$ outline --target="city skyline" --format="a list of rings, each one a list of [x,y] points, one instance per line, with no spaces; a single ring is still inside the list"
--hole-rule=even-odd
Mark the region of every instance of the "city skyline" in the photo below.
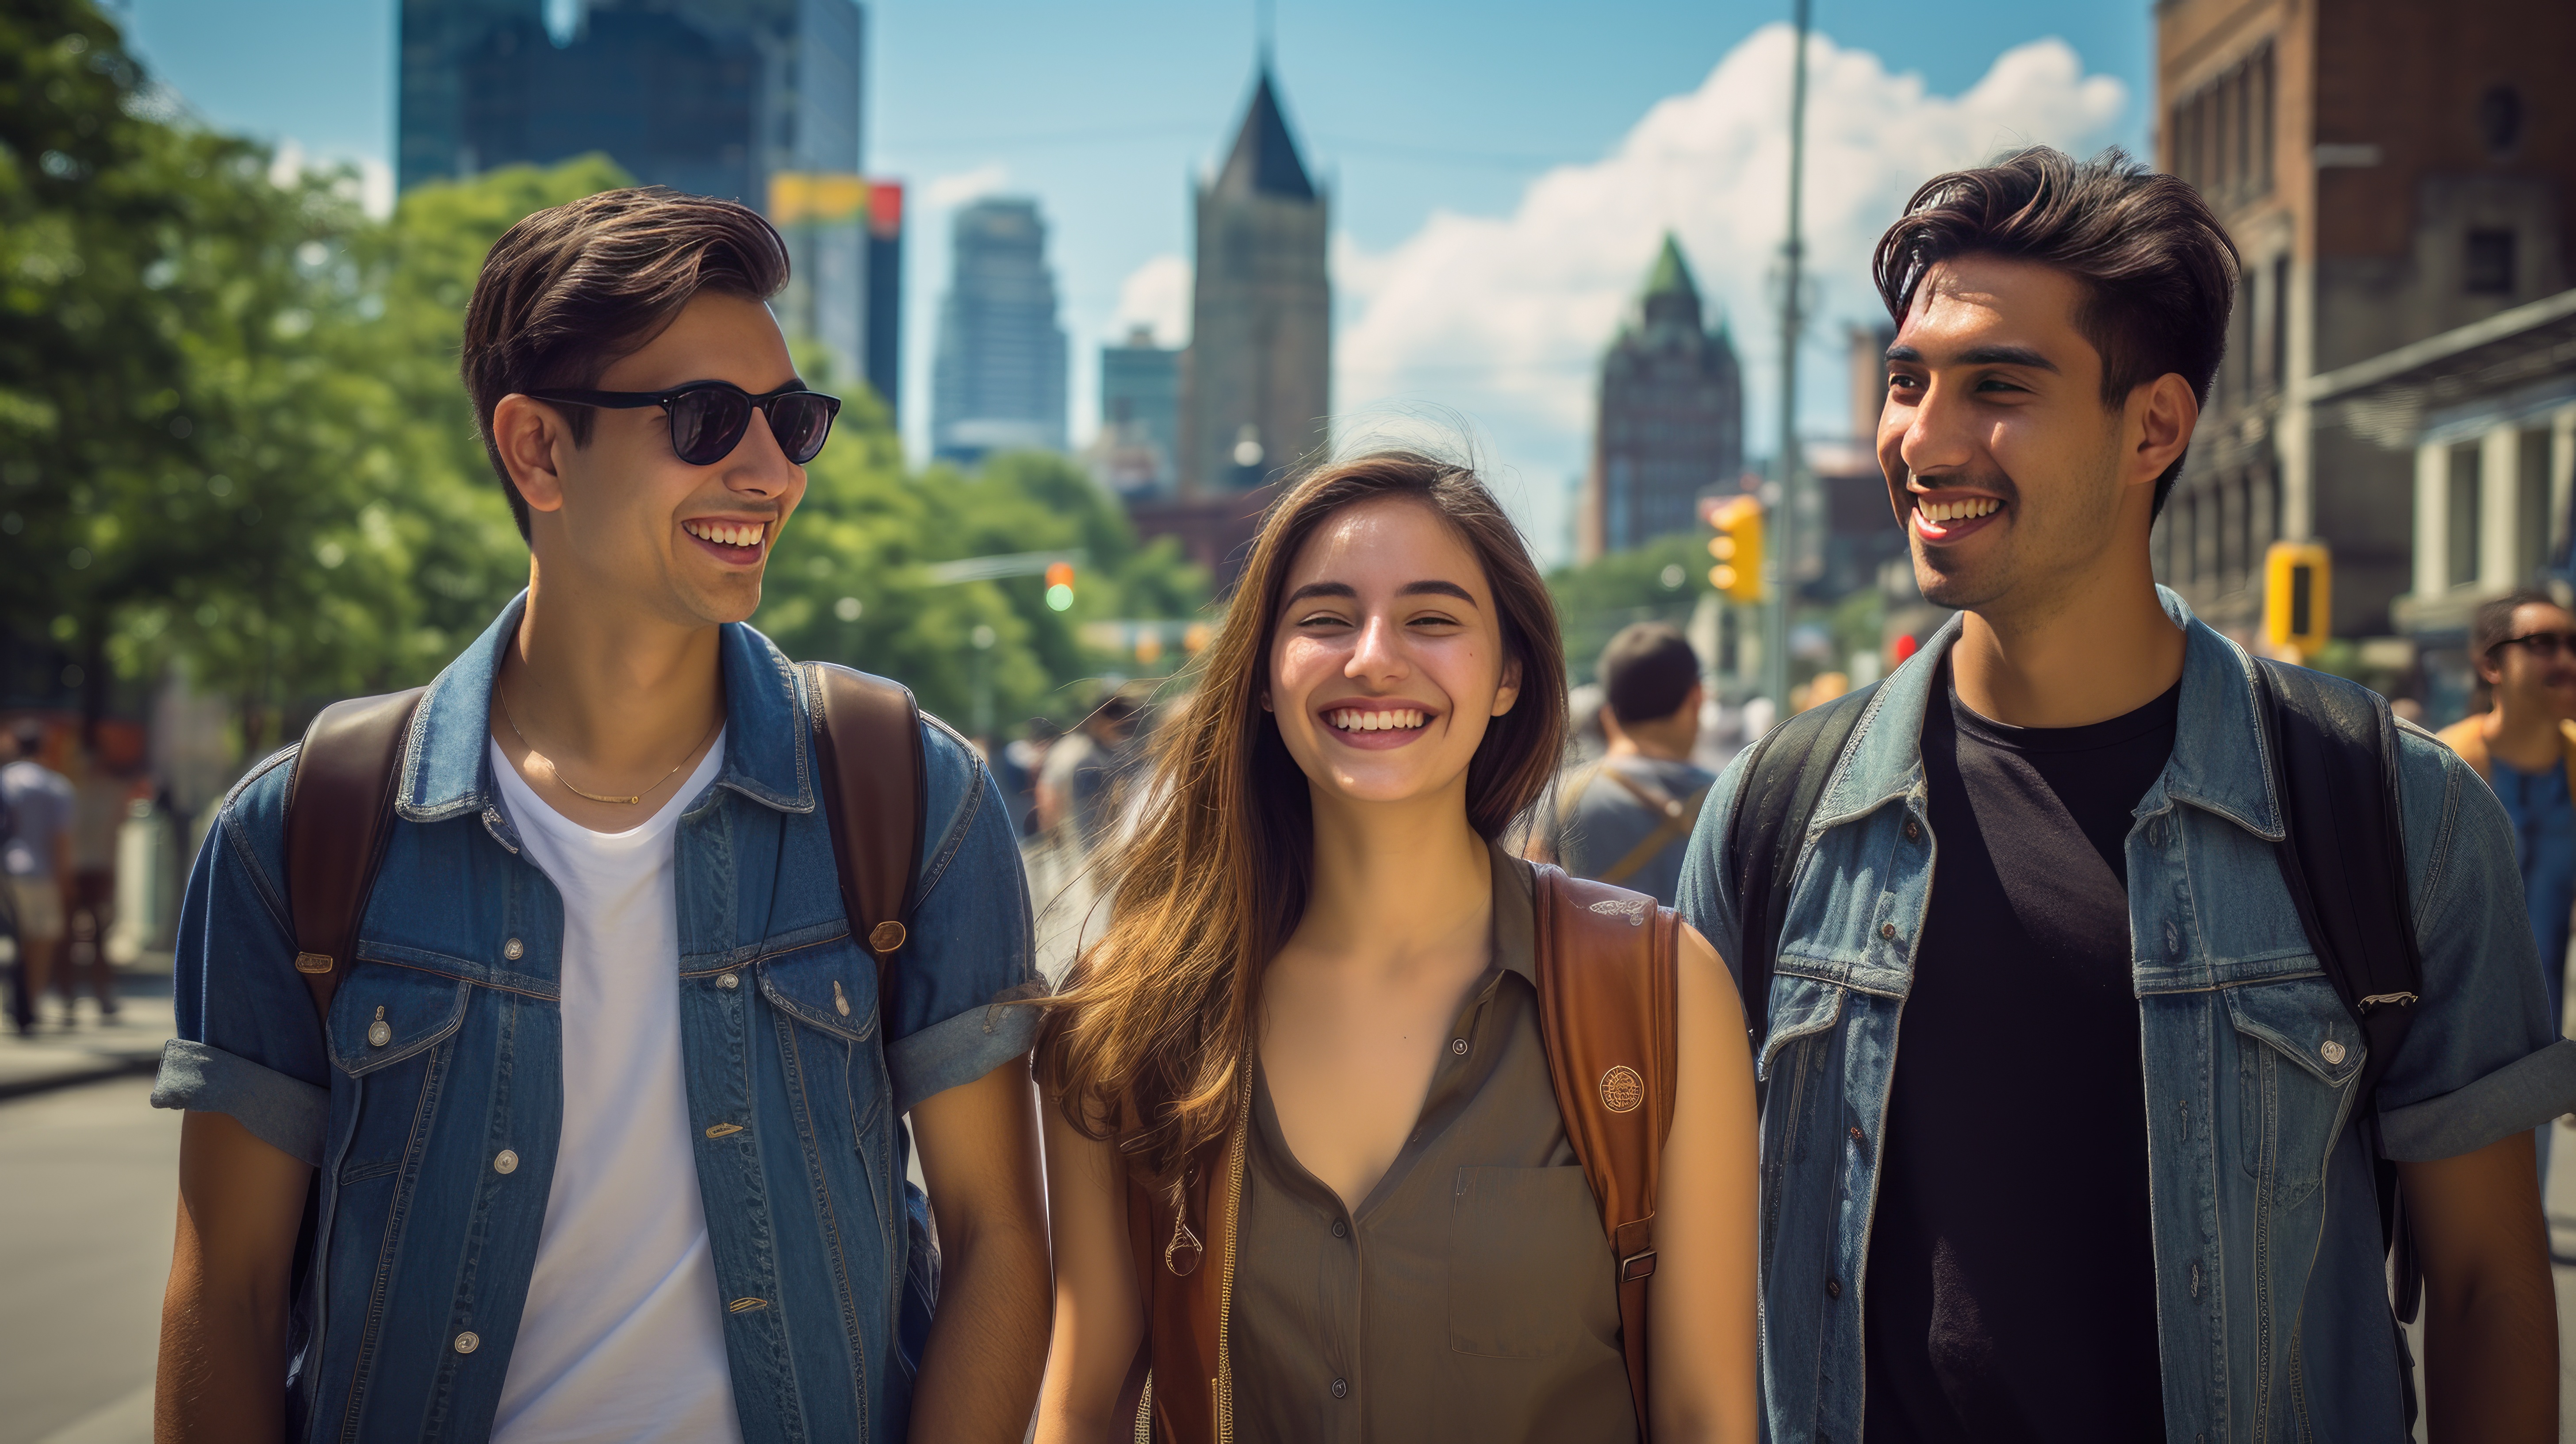
[[[1429,431],[1477,451],[1543,551],[1559,557],[1590,431],[1589,377],[1663,229],[1676,230],[1701,268],[1712,306],[1732,315],[1747,377],[1748,454],[1768,453],[1778,350],[1765,274],[1779,237],[1787,41],[1771,7],[1612,3],[1577,17],[1534,4],[1470,25],[1462,7],[1426,5],[1388,12],[1339,1],[1287,7],[1278,20],[1278,65],[1296,78],[1288,116],[1334,197],[1335,403],[1346,436]],[[1163,321],[1188,307],[1188,189],[1212,176],[1255,79],[1250,17],[1175,3],[1125,5],[1104,21],[1030,6],[870,4],[869,168],[909,182],[909,222],[924,238],[906,275],[906,437],[925,447],[935,304],[948,285],[942,238],[955,207],[996,191],[1037,196],[1051,219],[1073,360],[1069,408],[1078,445],[1097,424],[1098,348],[1151,319],[1164,346],[1188,339]],[[2144,143],[2148,17],[1997,2],[1970,28],[1874,0],[1823,8],[1811,58],[1810,252],[1823,279],[1819,326],[1874,319],[1858,254],[1915,181],[2015,142]],[[307,156],[358,155],[382,143],[391,116],[391,12],[297,0],[245,0],[222,27],[172,0],[132,0],[123,8],[141,49],[210,122],[301,144]],[[1802,351],[1805,395],[1829,397],[1842,389],[1829,331]],[[1816,403],[1805,419],[1828,430],[1837,407]],[[1492,264],[1456,266],[1457,247]],[[286,72],[325,83],[279,87]]]

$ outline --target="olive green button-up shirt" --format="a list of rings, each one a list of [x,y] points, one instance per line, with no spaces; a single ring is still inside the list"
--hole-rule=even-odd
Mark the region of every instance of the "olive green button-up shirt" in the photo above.
[[[1528,863],[1495,853],[1495,957],[1452,1026],[1417,1126],[1392,1166],[1357,1209],[1349,1209],[1293,1156],[1257,1065],[1231,1316],[1236,1436],[1244,1441],[1547,1441],[1551,1444],[1632,1444],[1639,1437],[1621,1349],[1612,1249],[1559,1117],[1538,1027],[1532,877]]]

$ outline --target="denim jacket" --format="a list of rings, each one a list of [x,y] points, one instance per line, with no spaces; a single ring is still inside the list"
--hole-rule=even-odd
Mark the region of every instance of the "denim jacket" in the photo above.
[[[2313,953],[2273,859],[2283,827],[2246,655],[2160,588],[2162,605],[2188,633],[2175,745],[2164,771],[2137,804],[2124,849],[2146,1104],[2158,1337],[2167,1435],[2174,1444],[2403,1440],[2400,1380],[2369,1155],[2352,1118],[2351,1082],[2364,1063],[2361,1035]],[[1935,849],[1920,751],[1921,725],[1955,621],[1879,688],[1828,780],[1794,870],[1757,1066],[1767,1085],[1761,1152],[1762,1389],[1766,1438],[1852,1444],[1863,1435],[1866,1260],[1900,1027],[1934,874]],[[2576,1052],[2547,1011],[2505,818],[2474,772],[2427,734],[2408,727],[2399,743],[2401,829],[2425,980],[2410,1032],[2379,1086],[2383,1147],[2397,1160],[2433,1160],[2469,1152],[2576,1108]],[[1683,875],[1679,909],[1727,959],[1739,956],[1736,868],[1727,845],[1746,766],[1741,758],[1720,780],[1701,816]],[[2028,1039],[2029,1086],[2048,1087],[2044,1047]],[[2048,1148],[2030,1142],[2031,1186],[2046,1186]]]
[[[291,747],[237,784],[203,843],[186,895],[176,956],[178,1036],[167,1048],[153,1103],[223,1113],[319,1171],[312,1260],[297,1294],[288,1436],[302,1440],[483,1439],[494,1421],[549,1199],[563,1105],[558,982],[564,908],[556,887],[523,853],[488,764],[488,705],[502,649],[516,633],[524,597],[431,684],[402,749],[396,819],[345,980],[323,1022],[296,971],[281,851]],[[892,1015],[879,1016],[876,961],[851,938],[809,747],[809,698],[789,661],[750,626],[726,625],[720,645],[727,751],[716,779],[686,805],[675,838],[682,1068],[737,1410],[747,1444],[905,1438],[923,1299],[905,1320],[906,1268],[926,1278],[912,1228],[904,1114],[923,1098],[979,1077],[1029,1048],[1033,1029],[1030,916],[1019,856],[1000,794],[975,753],[942,723],[924,718],[927,808],[919,891]]]

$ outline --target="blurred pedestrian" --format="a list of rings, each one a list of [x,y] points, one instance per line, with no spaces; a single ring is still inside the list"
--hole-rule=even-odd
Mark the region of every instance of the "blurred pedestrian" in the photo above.
[[[1035,717],[1028,721],[1021,736],[1006,743],[997,756],[995,772],[1012,816],[1014,833],[1026,837],[1037,832],[1037,786],[1047,754],[1063,732],[1049,717]]]
[[[96,747],[82,748],[80,776],[72,783],[74,800],[71,834],[72,882],[64,964],[64,988],[67,1004],[74,1000],[82,974],[87,973],[102,1024],[115,1024],[119,1015],[116,976],[108,944],[115,917],[117,847],[120,830],[136,788],[132,779],[117,775]]]
[[[1111,692],[1082,720],[1077,731],[1051,744],[1039,774],[1035,797],[1039,828],[1082,855],[1096,848],[1113,828],[1124,785],[1136,770],[1143,751],[1138,734],[1139,710],[1135,702],[1121,692]]]
[[[64,936],[67,913],[65,893],[71,884],[73,791],[66,778],[41,763],[47,729],[33,718],[18,721],[11,734],[12,760],[0,768],[0,873],[4,873],[15,918],[18,954],[13,1002],[14,1024],[21,1035],[33,1034],[42,1024],[42,1007]],[[74,1025],[67,996],[64,1026]]]
[[[2564,1031],[2564,987],[2572,918],[2576,913],[2576,616],[2545,592],[2527,589],[2483,604],[2473,617],[2469,654],[2491,698],[2491,708],[2437,733],[2491,786],[2510,821],[2529,925],[2535,938],[2553,1031]],[[2552,1127],[2545,1124],[2534,1132],[2539,1177],[2545,1192]]]
[[[1553,800],[1541,808],[1541,820],[1527,853],[1531,860],[1556,863],[1575,875],[1647,893],[1671,906],[1693,823],[1715,776],[1690,760],[1698,738],[1704,694],[1695,654],[1679,629],[1665,623],[1635,623],[1621,630],[1604,649],[1597,668],[1606,699],[1600,717],[1608,740],[1604,757],[1566,773]]]
[[[1764,1397],[1770,1439],[2402,1440],[2408,1392],[2375,1184],[2385,1160],[2420,1259],[2430,1437],[2537,1444],[2556,1437],[2559,1333],[2529,1130],[2576,1104],[2576,1047],[2547,1015],[2525,920],[2496,903],[2518,888],[2507,817],[2460,759],[2424,734],[2395,728],[2386,789],[2350,806],[2406,821],[2350,847],[2412,883],[2404,899],[2319,888],[2342,915],[2313,932],[2275,856],[2285,832],[2319,827],[2313,794],[2285,788],[2286,763],[2346,763],[2328,706],[2379,734],[2374,696],[2324,673],[2295,675],[2297,727],[2266,728],[2254,660],[2154,581],[2150,540],[2227,347],[2240,256],[2198,191],[2112,151],[2088,163],[2036,146],[1922,185],[1876,247],[1873,277],[1894,321],[1875,451],[1925,600],[1960,612],[1882,682],[1785,724],[1720,777],[1683,868],[1681,911],[1746,975],[1769,1092],[1764,1153]],[[2319,956],[2348,930],[2410,915],[2422,967],[2409,990],[2345,1000],[2372,960]]]

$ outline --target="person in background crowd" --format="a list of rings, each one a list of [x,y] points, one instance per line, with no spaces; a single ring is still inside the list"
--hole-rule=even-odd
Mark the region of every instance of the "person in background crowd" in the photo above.
[[[2442,730],[2438,735],[2490,784],[2510,820],[2530,926],[2537,946],[2553,1032],[2563,1029],[2565,973],[2572,915],[2576,910],[2576,719],[2576,616],[2543,591],[2523,591],[2488,602],[2476,612],[2471,632],[2471,657],[2491,698],[2491,708]],[[2539,1180],[2545,1190],[2552,1129],[2547,1124],[2535,1131]]]
[[[1174,721],[1134,836],[1105,866],[1114,911],[1107,935],[1081,955],[1040,1049],[1059,1307],[1035,1436],[1043,1444],[1474,1440],[1482,1444],[1750,1444],[1755,1432],[1754,1105],[1742,1014],[1716,955],[1647,899],[1531,867],[1499,844],[1563,758],[1563,665],[1551,598],[1515,527],[1474,473],[1411,453],[1375,453],[1300,480],[1268,513],[1190,709]],[[1610,1018],[1643,959],[1634,928],[1652,924],[1671,963],[1670,1097],[1650,1246],[1657,1258],[1634,1335],[1623,1333],[1619,1263],[1572,1135],[1640,1102],[1611,1088],[1646,1083],[1623,1064],[1559,1097],[1541,1032],[1545,986],[1568,1017]],[[1642,1410],[1623,1344],[1643,1347]]]
[[[119,1015],[115,971],[106,946],[114,919],[118,834],[135,789],[132,781],[113,772],[96,748],[84,748],[81,776],[73,785],[74,801],[71,835],[72,881],[64,985],[67,1002],[77,994],[80,973],[87,970],[102,1024],[115,1024]]]
[[[1124,694],[1112,692],[1084,719],[1075,733],[1050,745],[1036,783],[1036,815],[1039,828],[1085,853],[1098,845],[1114,820],[1113,812],[1122,784],[1135,767],[1141,750],[1135,745],[1139,719],[1137,705]]]
[[[2149,539],[2225,350],[2240,256],[2199,193],[2114,151],[2087,163],[2039,146],[1925,183],[1878,244],[1873,277],[1896,325],[1875,449],[1923,596],[1958,615],[1862,702],[1847,743],[1764,780],[1819,789],[1806,833],[1785,839],[1764,1025],[1764,1397],[1772,1440],[2372,1441],[2408,1436],[2370,1140],[2394,1166],[2422,1272],[2426,1438],[2535,1444],[2557,1439],[2559,1333],[2529,1130],[2576,1104],[2576,1051],[2546,1012],[2503,811],[2460,759],[2419,731],[2399,735],[2397,793],[2423,974],[2409,1032],[2377,1083],[2373,1131],[2350,1096],[2368,1044],[2312,949],[2272,848],[2286,821],[2256,709],[2252,659],[2153,581]],[[1683,874],[1680,909],[1732,963],[1750,960],[1737,832],[1752,766],[1740,758],[1713,789]]]
[[[4,873],[15,915],[18,946],[17,983],[13,1001],[16,1028],[23,1036],[41,1027],[43,1001],[64,934],[66,919],[65,892],[71,880],[71,825],[75,796],[66,778],[41,764],[46,729],[29,718],[18,723],[12,732],[13,760],[0,769],[0,873]],[[64,1027],[74,1022],[67,1000]]]
[[[1714,776],[1690,761],[1698,737],[1704,693],[1696,655],[1680,631],[1665,623],[1635,623],[1620,631],[1603,651],[1597,670],[1606,698],[1600,717],[1609,742],[1602,760],[1566,774],[1526,853],[1534,861],[1555,862],[1574,874],[1654,895],[1662,905],[1671,906],[1692,826]]]
[[[1037,788],[1047,754],[1063,733],[1051,719],[1039,716],[1027,722],[1022,736],[1005,744],[996,757],[996,775],[1010,808],[1015,833],[1024,837],[1037,833]]]

